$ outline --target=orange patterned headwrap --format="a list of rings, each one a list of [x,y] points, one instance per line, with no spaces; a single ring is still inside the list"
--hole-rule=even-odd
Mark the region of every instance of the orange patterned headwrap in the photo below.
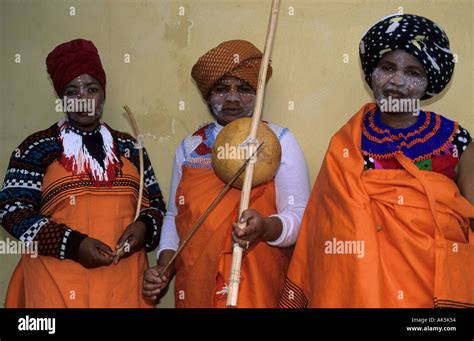
[[[207,100],[210,90],[216,82],[225,76],[232,76],[240,79],[246,82],[255,89],[257,88],[258,79],[261,62],[263,55],[261,51],[248,41],[242,40],[230,40],[222,43],[210,50],[200,57],[192,69],[191,74],[203,96]],[[267,82],[272,74],[272,67],[269,65],[267,73]]]

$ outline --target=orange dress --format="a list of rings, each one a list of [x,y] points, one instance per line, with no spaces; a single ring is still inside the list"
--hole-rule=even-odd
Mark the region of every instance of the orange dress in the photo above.
[[[6,297],[6,307],[78,308],[91,307],[113,308],[152,307],[141,298],[142,275],[148,264],[145,249],[123,259],[116,265],[87,269],[77,262],[67,259],[63,260],[41,255],[34,259],[28,255],[23,255],[12,276]],[[123,175],[114,180],[111,187],[100,187],[90,186],[90,180],[74,176],[56,161],[50,164],[45,174],[43,182],[41,214],[51,217],[54,221],[71,226],[76,230],[102,241],[113,249],[125,228],[133,221],[138,195],[139,178],[137,170],[127,158],[123,158]]]
[[[226,307],[225,287],[228,282],[232,255],[232,223],[237,220],[241,191],[231,188],[207,218],[176,260],[177,270],[175,288],[176,307],[183,308],[197,308]],[[273,247],[264,242],[259,242],[243,255],[238,304],[239,309],[256,307],[265,308],[277,307],[289,261],[289,255],[284,249]],[[194,168],[183,166],[182,177],[176,192],[176,203],[178,210],[175,226],[182,241],[199,217],[225,185],[215,174],[212,169]],[[252,189],[249,207],[258,210],[263,217],[276,213],[274,181]]]

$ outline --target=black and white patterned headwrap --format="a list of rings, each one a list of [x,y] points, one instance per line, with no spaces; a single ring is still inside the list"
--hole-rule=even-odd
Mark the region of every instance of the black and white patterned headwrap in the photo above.
[[[428,99],[440,93],[448,84],[452,76],[454,69],[454,65],[453,54],[450,49],[449,40],[446,34],[440,26],[428,19],[420,16],[408,14],[396,14],[388,17],[384,18],[369,29],[362,39],[359,46],[359,53],[366,81],[371,87],[371,75],[378,63],[386,53],[399,49],[411,54],[419,59],[423,65],[428,77],[428,84],[425,96],[421,99]]]

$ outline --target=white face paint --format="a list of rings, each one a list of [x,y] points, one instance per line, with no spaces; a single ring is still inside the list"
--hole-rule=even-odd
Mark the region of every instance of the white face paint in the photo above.
[[[100,83],[93,77],[87,74],[83,74],[70,81],[65,87],[63,91],[64,101],[73,104],[82,104],[79,106],[71,105],[71,110],[66,110],[69,121],[78,129],[87,130],[93,130],[99,124],[99,120],[102,114],[105,97],[105,92]]]
[[[419,107],[419,101],[424,96],[428,83],[427,75],[422,64],[417,58],[406,52],[401,50],[395,50],[385,55],[379,62],[372,74],[372,87],[375,100],[383,112],[389,112],[410,113],[418,110],[409,110],[412,108]],[[382,109],[382,105],[389,109]]]
[[[217,101],[216,98],[215,98],[211,96],[210,100],[210,104],[212,111],[213,115],[214,115],[217,117],[221,117],[222,115],[222,107],[223,105],[221,101]]]
[[[256,96],[255,91],[249,84],[242,80],[234,77],[226,77],[222,79],[211,89],[208,101],[212,113],[220,124],[224,125],[234,120],[239,118],[252,116],[256,100]]]
[[[247,103],[244,106],[243,110],[246,115],[247,116],[249,117],[253,115],[253,113],[255,105],[256,99],[256,95],[252,95],[254,96],[251,96],[251,100]]]
[[[240,98],[235,95],[231,95],[226,96],[224,100],[218,96],[213,96],[212,93],[209,100],[212,112],[216,117],[222,117],[224,114],[222,110],[224,101],[229,101],[240,102]],[[256,95],[250,95],[248,101],[241,105],[242,111],[243,116],[248,117],[252,116],[256,100]]]

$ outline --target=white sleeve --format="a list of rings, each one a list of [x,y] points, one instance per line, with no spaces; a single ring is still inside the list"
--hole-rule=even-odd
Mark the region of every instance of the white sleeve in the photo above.
[[[184,161],[184,156],[180,147],[178,147],[175,156],[173,164],[169,198],[168,204],[168,209],[163,221],[161,237],[157,254],[157,260],[160,254],[163,250],[171,250],[176,251],[179,245],[180,239],[177,230],[175,220],[178,211],[176,205],[176,191],[182,175],[182,165]]]
[[[273,241],[267,243],[272,246],[285,247],[292,246],[296,242],[300,229],[301,222],[303,215],[310,193],[310,188],[309,177],[305,158],[301,148],[292,133],[288,131],[280,142],[282,149],[282,156],[280,166],[275,177],[276,201],[277,210],[278,214],[272,215],[279,218],[282,222],[283,228],[280,237]]]

